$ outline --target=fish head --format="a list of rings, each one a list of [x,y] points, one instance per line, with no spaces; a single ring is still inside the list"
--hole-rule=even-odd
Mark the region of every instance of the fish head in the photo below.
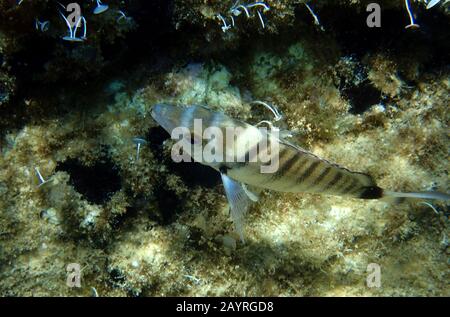
[[[173,138],[173,134],[178,135],[182,132],[188,143],[193,144],[203,144],[202,135],[202,130],[195,132],[194,125],[194,114],[197,113],[198,119],[202,119],[205,111],[203,108],[196,106],[184,107],[161,103],[153,105],[151,114],[155,121],[165,129]]]
[[[171,133],[173,129],[174,129],[180,126],[182,115],[184,110],[183,108],[172,105],[162,103],[158,103],[153,106],[151,112],[152,118],[168,132]]]

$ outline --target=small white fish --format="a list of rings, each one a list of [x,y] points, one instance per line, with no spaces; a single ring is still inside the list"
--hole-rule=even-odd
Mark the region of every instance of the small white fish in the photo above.
[[[202,135],[196,134],[194,119],[201,119],[204,127],[215,127],[223,131],[222,135],[227,136],[226,129],[231,128],[240,129],[240,133],[234,136],[236,139],[231,144],[222,139],[220,144],[216,144],[217,148],[224,147],[221,154],[224,158],[227,151],[241,154],[236,156],[242,160],[208,162],[202,161],[198,162],[211,167],[220,172],[228,201],[231,208],[231,215],[237,231],[243,241],[243,222],[246,211],[251,201],[257,200],[257,196],[247,189],[246,184],[261,188],[284,192],[301,192],[320,193],[366,199],[381,199],[392,202],[398,202],[406,198],[431,199],[450,200],[450,195],[437,192],[419,192],[405,193],[389,191],[378,187],[372,177],[366,174],[352,171],[317,156],[279,137],[271,132],[267,132],[245,122],[233,119],[220,112],[214,112],[202,106],[179,107],[165,104],[155,104],[152,109],[152,116],[170,135],[175,128],[183,127],[190,132],[189,140],[179,140],[184,144],[184,148],[190,147],[194,144],[211,145],[215,140],[205,140]],[[262,172],[261,167],[268,164],[259,159],[260,150],[272,147],[272,159],[277,160],[278,168],[272,173]]]

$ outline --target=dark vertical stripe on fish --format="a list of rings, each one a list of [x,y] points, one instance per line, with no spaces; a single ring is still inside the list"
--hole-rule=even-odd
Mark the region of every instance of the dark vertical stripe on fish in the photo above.
[[[314,161],[297,179],[297,182],[300,184],[306,181],[312,174],[315,170],[320,164],[322,162],[318,161]]]
[[[339,189],[337,189],[337,193],[339,194],[343,194],[346,188],[352,183],[353,179],[346,173],[343,174],[344,179],[340,185]]]
[[[350,184],[343,188],[343,190],[341,192],[342,195],[348,194],[353,191],[357,188],[358,188],[359,181],[352,175],[351,181]]]
[[[282,154],[283,150],[280,154],[280,158],[278,170],[275,172],[271,179],[273,180],[277,180],[283,177],[288,173],[291,168],[298,160],[299,159],[297,153],[296,153],[292,151],[284,150],[289,154]],[[288,156],[290,153],[291,157]]]
[[[320,185],[320,182],[329,174],[332,169],[329,165],[328,167],[326,167],[324,171],[313,181],[313,185],[314,183],[315,185],[316,186]]]
[[[337,171],[335,176],[334,177],[326,186],[324,190],[329,190],[335,186],[342,178],[343,176],[341,172],[339,171]]]

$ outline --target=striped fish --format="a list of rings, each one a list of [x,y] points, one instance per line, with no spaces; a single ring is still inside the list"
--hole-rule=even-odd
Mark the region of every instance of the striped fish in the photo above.
[[[231,118],[222,113],[213,111],[201,106],[180,107],[164,104],[155,104],[152,109],[152,116],[164,129],[170,133],[177,127],[184,127],[189,134],[187,139],[180,139],[181,145],[185,148],[192,148],[193,144],[204,146],[213,143],[224,159],[211,162],[207,162],[197,159],[201,163],[209,166],[220,172],[228,201],[230,205],[230,211],[236,228],[243,241],[243,218],[251,201],[257,201],[257,195],[248,190],[246,185],[283,192],[290,192],[297,193],[301,192],[318,193],[365,199],[382,199],[388,201],[398,201],[407,198],[435,199],[450,200],[450,196],[446,194],[437,192],[425,192],[403,193],[385,190],[379,187],[370,175],[352,171],[317,156],[280,137],[270,131],[266,132],[242,121]],[[195,130],[194,119],[202,119],[202,128],[211,127],[218,127],[224,137],[220,140],[207,140]],[[264,149],[270,154],[272,162],[276,161],[278,168],[270,173],[262,173],[261,167],[269,164],[258,157]],[[228,136],[226,131],[231,128],[241,132]],[[226,156],[227,151],[234,153],[233,160],[225,160]],[[228,142],[233,137],[234,143]]]

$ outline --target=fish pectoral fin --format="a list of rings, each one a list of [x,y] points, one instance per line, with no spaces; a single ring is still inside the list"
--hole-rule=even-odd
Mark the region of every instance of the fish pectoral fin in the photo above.
[[[247,193],[242,184],[233,180],[226,175],[222,173],[221,174],[222,181],[224,186],[227,199],[230,206],[231,214],[232,219],[236,230],[240,237],[243,243],[245,242],[243,229],[244,223],[244,218],[248,208],[251,202]]]

